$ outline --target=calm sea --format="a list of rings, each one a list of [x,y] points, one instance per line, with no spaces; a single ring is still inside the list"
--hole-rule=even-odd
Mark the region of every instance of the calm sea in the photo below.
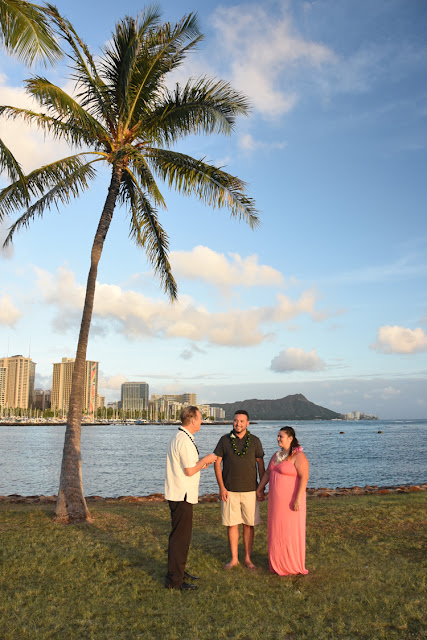
[[[426,463],[427,455],[427,420],[403,420],[399,421],[365,421],[351,422],[321,421],[291,422],[267,421],[252,425],[250,430],[262,440],[267,462],[277,448],[276,437],[279,428],[285,424],[293,425],[310,463],[310,487],[347,487],[370,484],[382,486],[402,484],[418,484],[427,482]],[[176,426],[134,425],[97,426],[82,426],[82,441],[83,479],[85,494],[116,497],[120,495],[145,495],[164,491],[165,451],[169,440],[176,430]],[[0,468],[0,494],[47,495],[57,494],[65,428],[61,426],[0,426],[1,463]],[[201,455],[212,451],[221,435],[230,430],[230,426],[203,426],[195,438]],[[201,473],[200,494],[216,492],[217,486],[212,466]]]

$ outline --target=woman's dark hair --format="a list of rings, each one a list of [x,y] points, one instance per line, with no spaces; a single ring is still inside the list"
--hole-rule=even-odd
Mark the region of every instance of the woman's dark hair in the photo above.
[[[285,426],[285,427],[280,428],[279,432],[286,432],[289,437],[292,437],[292,441],[290,447],[289,456],[292,456],[293,452],[295,448],[300,446],[299,441],[297,440],[295,432],[293,428],[289,426]]]

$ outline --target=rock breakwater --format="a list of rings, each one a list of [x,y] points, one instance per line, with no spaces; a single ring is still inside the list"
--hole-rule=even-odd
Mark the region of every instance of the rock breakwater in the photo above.
[[[349,488],[343,487],[337,487],[334,489],[325,487],[317,488],[307,488],[307,498],[333,498],[350,496],[400,494],[404,493],[408,494],[418,492],[423,492],[427,491],[427,484],[419,484],[417,485],[405,485],[387,486],[367,485],[363,487],[355,486]],[[85,500],[89,503],[104,502],[150,503],[165,501],[164,495],[160,493],[156,493],[145,496],[131,496],[103,497],[95,495],[87,496]],[[52,504],[56,502],[57,495],[40,495],[24,496],[17,494],[10,495],[0,495],[0,503],[23,504]],[[199,503],[214,502],[219,502],[219,494],[211,493],[199,497]]]

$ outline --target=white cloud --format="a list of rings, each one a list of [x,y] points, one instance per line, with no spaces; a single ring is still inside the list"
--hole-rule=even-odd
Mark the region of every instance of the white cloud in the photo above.
[[[218,49],[230,61],[232,81],[234,87],[244,92],[258,111],[270,117],[277,117],[291,110],[298,102],[298,93],[293,88],[286,91],[279,88],[283,77],[287,74],[287,86],[292,86],[288,78],[302,65],[318,70],[321,65],[334,60],[334,54],[326,46],[305,40],[296,30],[289,17],[284,14],[280,17],[252,4],[218,8],[213,15],[212,22],[218,36]]]
[[[100,374],[98,382],[98,386],[103,389],[115,390],[120,389],[122,384],[128,381],[128,378],[122,375],[117,375],[106,377]]]
[[[395,388],[396,387],[387,386],[389,387],[384,388],[382,392],[383,397],[388,397],[398,395],[400,395],[401,391],[400,390]]]
[[[287,146],[287,142],[273,142],[271,143],[254,139],[252,135],[247,133],[240,137],[239,144],[240,148],[246,151],[252,152],[258,150],[267,150],[282,149]]]
[[[280,286],[284,284],[283,274],[268,265],[258,265],[258,256],[254,255],[243,258],[238,253],[230,253],[228,257],[212,250],[205,246],[198,245],[191,251],[171,251],[170,258],[173,270],[179,277],[195,280],[201,280],[215,285],[220,288],[227,288],[237,286],[249,287],[258,286]]]
[[[97,325],[112,326],[131,340],[151,337],[174,338],[185,338],[196,342],[205,341],[212,344],[231,346],[254,346],[271,338],[271,330],[266,327],[275,323],[281,323],[300,314],[307,314],[318,321],[318,313],[315,308],[316,297],[310,292],[303,292],[299,300],[293,301],[283,296],[277,296],[275,305],[261,307],[255,307],[247,309],[236,308],[226,311],[211,311],[188,296],[181,296],[175,304],[169,304],[166,300],[152,299],[132,290],[126,291],[116,285],[102,284],[98,283],[96,289],[93,318]],[[66,324],[66,319],[75,318],[82,308],[84,299],[84,287],[76,283],[73,274],[64,268],[60,268],[55,276],[37,268],[37,285],[46,302],[55,307],[60,316],[53,321],[56,331],[62,327],[66,330],[71,326]]]
[[[424,330],[420,328],[412,329],[396,326],[391,326],[387,325],[380,328],[377,333],[377,341],[369,346],[371,349],[388,354],[396,353],[405,354],[411,354],[423,351],[427,351],[427,336]]]
[[[384,400],[387,400],[398,396],[401,394],[401,390],[397,388],[390,385],[386,387],[380,387],[374,388],[363,395],[366,399],[378,397]]]
[[[280,322],[291,320],[297,316],[305,314],[310,315],[315,322],[320,322],[325,320],[332,315],[330,311],[320,311],[316,310],[317,296],[315,292],[311,290],[307,290],[303,292],[298,300],[294,301],[289,297],[282,294],[277,294],[278,304],[274,311],[272,318],[273,321]],[[337,312],[342,314],[342,311]]]
[[[336,57],[334,66],[328,69],[328,74],[316,78],[327,94],[338,93],[363,93],[371,91],[373,87],[377,87],[384,79],[392,76],[395,82],[405,77],[415,69],[424,64],[426,50],[423,45],[419,46],[414,42],[391,42],[385,43],[363,43],[361,47],[346,57]],[[386,107],[393,108],[393,104]]]
[[[4,325],[8,326],[13,327],[21,316],[21,312],[16,308],[10,296],[5,294],[0,300],[0,325]]]
[[[319,371],[324,370],[326,366],[325,362],[321,360],[314,349],[309,352],[307,352],[299,348],[288,348],[277,355],[271,362],[270,368],[274,371],[279,372],[304,371]]]
[[[52,384],[52,374],[48,374],[44,375],[40,373],[39,373],[36,368],[35,385],[36,390],[37,388],[47,390],[51,388]]]

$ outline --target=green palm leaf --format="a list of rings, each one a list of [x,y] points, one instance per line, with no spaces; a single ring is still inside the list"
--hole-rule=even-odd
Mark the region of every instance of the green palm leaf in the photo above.
[[[20,180],[23,184],[24,176],[20,165],[12,153],[0,138],[0,173],[6,171],[12,181]]]
[[[173,30],[168,23],[150,34],[138,52],[132,76],[132,88],[128,101],[129,105],[124,127],[129,128],[135,125],[152,101],[156,99],[165,74],[171,71],[182,63],[186,52],[197,45],[202,38],[199,32],[197,17],[193,14],[189,14],[178,23]]]
[[[165,90],[163,98],[157,102],[156,106],[141,122],[141,133],[160,144],[170,145],[184,136],[192,134],[230,134],[234,126],[237,115],[248,115],[250,107],[247,98],[242,94],[233,90],[229,83],[205,78],[201,78],[197,80],[189,80],[183,88],[177,85],[174,91]]]
[[[145,157],[138,149],[132,148],[132,152],[128,153],[129,163],[127,171],[132,173],[135,184],[139,184],[139,187],[148,192],[155,205],[166,209],[166,204],[162,194],[160,191]]]
[[[0,192],[0,220],[22,208],[27,207],[29,196],[38,199],[18,220],[13,226],[14,230],[24,225],[36,215],[41,216],[45,207],[49,207],[54,203],[68,203],[71,196],[76,197],[84,190],[88,188],[88,180],[95,177],[95,171],[90,163],[86,162],[84,153],[62,159],[33,171],[22,180],[16,181]],[[11,240],[10,233],[7,242]]]
[[[13,119],[21,118],[29,124],[34,124],[45,133],[49,133],[58,139],[63,139],[72,145],[81,145],[83,144],[92,145],[96,148],[102,148],[110,151],[109,137],[108,134],[97,121],[92,118],[85,112],[87,117],[81,118],[81,127],[77,126],[79,118],[74,119],[70,117],[65,123],[58,118],[26,109],[13,107],[8,105],[0,106],[0,114]],[[87,126],[83,126],[86,121]]]
[[[131,177],[128,174],[124,179],[123,187],[126,189],[126,199],[131,202],[131,212],[130,235],[137,245],[144,249],[150,263],[153,267],[156,274],[160,279],[163,288],[171,300],[177,299],[177,287],[176,282],[172,274],[171,267],[168,256],[169,243],[167,234],[159,223],[157,213],[151,204],[149,200],[135,184]]]
[[[71,48],[73,53],[70,57],[73,62],[74,72],[72,76],[81,90],[77,97],[82,99],[81,103],[83,107],[89,107],[91,114],[98,118],[102,117],[112,135],[116,131],[114,125],[113,110],[110,102],[108,89],[103,82],[99,74],[94,60],[87,45],[81,40],[71,23],[60,14],[54,5],[47,4],[47,10],[52,20],[56,26],[60,34]]]
[[[259,217],[253,200],[245,194],[246,184],[238,178],[227,173],[216,167],[186,155],[172,151],[151,148],[146,151],[148,159],[160,176],[168,183],[169,187],[174,188],[184,195],[194,195],[209,206],[221,208],[226,206],[230,211],[232,216],[246,221],[253,229],[259,225]]]
[[[47,18],[45,9],[32,3],[21,0],[0,0],[0,42],[6,49],[10,53],[29,66],[37,60],[53,63],[62,56],[62,52],[57,42],[52,28]]]

